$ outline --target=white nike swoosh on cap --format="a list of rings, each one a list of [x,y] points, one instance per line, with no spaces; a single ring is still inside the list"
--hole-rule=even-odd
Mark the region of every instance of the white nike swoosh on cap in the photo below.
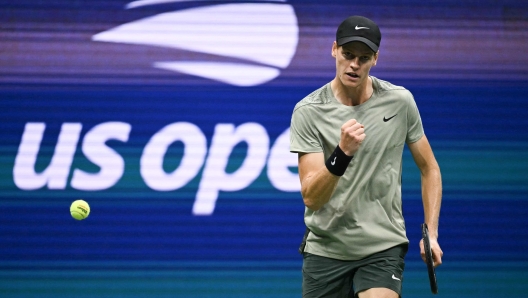
[[[401,281],[401,279],[394,276],[394,273],[392,276],[392,279],[396,280]]]
[[[356,24],[355,30],[365,29],[369,29],[371,28],[365,27],[358,27]]]

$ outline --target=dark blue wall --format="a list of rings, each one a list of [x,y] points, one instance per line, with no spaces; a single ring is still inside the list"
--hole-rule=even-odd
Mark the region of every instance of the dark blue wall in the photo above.
[[[206,138],[208,156],[217,125],[254,123],[263,127],[271,148],[288,127],[294,103],[332,79],[336,70],[330,52],[337,24],[348,15],[361,14],[378,21],[383,35],[379,61],[370,74],[408,88],[415,96],[427,134],[441,168],[444,188],[439,240],[444,252],[444,265],[437,269],[440,291],[446,297],[520,297],[527,294],[528,236],[528,174],[528,119],[528,45],[527,40],[528,6],[517,1],[398,1],[371,1],[352,4],[346,1],[249,2],[292,6],[298,27],[298,43],[290,63],[285,67],[220,55],[144,45],[92,41],[92,36],[120,25],[166,12],[230,3],[225,1],[187,1],[125,9],[126,1],[18,1],[14,4],[0,4],[0,136],[0,292],[2,297],[92,297],[300,297],[301,258],[296,252],[304,231],[302,201],[298,191],[284,191],[274,186],[267,173],[270,158],[247,187],[234,191],[219,191],[213,213],[206,215],[193,215],[193,206],[202,182],[204,167],[183,186],[166,192],[150,188],[141,174],[141,157],[150,139],[167,125],[181,121],[196,125]],[[40,174],[50,165],[63,123],[82,123],[82,127],[64,187],[22,188],[15,180],[16,160],[25,158],[19,151],[27,123],[45,123],[45,130],[33,170]],[[106,142],[124,161],[123,175],[110,188],[88,191],[71,186],[75,168],[95,175],[102,169],[81,151],[85,135],[99,124],[117,121],[131,125],[128,141],[110,140]],[[419,173],[407,149],[404,153],[403,195],[406,224],[411,246],[407,259],[404,288],[405,297],[429,296],[426,268],[418,256],[419,226],[423,219]],[[265,83],[245,87],[152,67],[152,63],[167,60],[244,63],[275,68],[281,74]],[[164,154],[163,171],[170,173],[181,166],[184,143],[175,141]],[[235,174],[248,155],[248,144],[241,142],[231,150],[225,172]],[[67,212],[72,200],[85,199],[92,207],[88,219],[76,222]]]

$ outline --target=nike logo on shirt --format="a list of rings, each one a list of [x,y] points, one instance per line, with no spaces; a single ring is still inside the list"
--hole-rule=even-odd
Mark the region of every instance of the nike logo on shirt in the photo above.
[[[392,276],[392,279],[400,281],[402,280],[394,276],[394,273]]]
[[[388,118],[384,117],[383,120],[385,122],[389,121],[390,120],[396,116],[398,114],[393,115],[393,116]]]

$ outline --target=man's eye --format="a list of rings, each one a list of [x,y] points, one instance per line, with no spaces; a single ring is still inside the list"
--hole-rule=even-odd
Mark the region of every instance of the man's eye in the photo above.
[[[371,58],[368,56],[364,56],[360,58],[364,61],[367,61]]]

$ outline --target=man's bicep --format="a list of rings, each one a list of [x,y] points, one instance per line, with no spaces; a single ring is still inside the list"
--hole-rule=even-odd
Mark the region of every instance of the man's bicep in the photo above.
[[[419,140],[413,143],[409,143],[408,146],[411,153],[416,164],[421,171],[433,166],[437,167],[437,163],[428,140],[424,134]]]
[[[298,153],[298,167],[300,180],[302,185],[304,179],[312,175],[323,167],[324,167],[324,156],[322,152],[317,152],[315,153]]]

